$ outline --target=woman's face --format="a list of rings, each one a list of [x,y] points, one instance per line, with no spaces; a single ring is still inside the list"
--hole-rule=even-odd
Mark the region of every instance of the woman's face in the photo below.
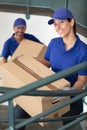
[[[66,19],[67,20],[61,20],[55,19],[54,21],[54,25],[55,29],[58,33],[60,36],[61,37],[63,38],[69,35],[71,31],[72,32],[73,31],[74,21],[72,18],[70,22]]]

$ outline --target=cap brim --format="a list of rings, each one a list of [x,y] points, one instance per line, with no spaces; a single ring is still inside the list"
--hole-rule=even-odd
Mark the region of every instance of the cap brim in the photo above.
[[[50,25],[54,23],[54,19],[50,19],[48,22],[49,26]]]
[[[27,27],[24,25],[15,25],[15,27]]]

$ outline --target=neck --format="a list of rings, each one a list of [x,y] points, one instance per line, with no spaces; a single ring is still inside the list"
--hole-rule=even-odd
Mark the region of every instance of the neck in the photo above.
[[[15,40],[19,43],[23,40],[24,37],[19,37],[15,35],[14,36]]]
[[[73,35],[63,38],[64,43],[66,47],[66,51],[67,50],[73,47],[76,41],[76,37],[73,33]]]

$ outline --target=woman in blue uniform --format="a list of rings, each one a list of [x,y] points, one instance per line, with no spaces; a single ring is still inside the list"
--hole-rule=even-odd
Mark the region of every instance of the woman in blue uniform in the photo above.
[[[66,69],[78,64],[82,63],[83,62],[87,61],[87,45],[82,41],[80,39],[76,34],[76,25],[74,17],[71,11],[65,8],[60,8],[55,11],[52,17],[53,18],[49,20],[48,23],[50,25],[54,24],[54,27],[56,31],[60,36],[60,37],[55,38],[51,40],[47,48],[46,55],[45,53],[44,59],[37,59],[41,62],[48,67],[51,67],[54,72],[59,72]],[[75,89],[77,90],[82,89],[87,81],[87,70],[82,70],[70,76],[66,77],[66,81],[67,79],[71,84],[71,89]],[[83,105],[82,100],[78,100],[80,101],[75,102],[70,105],[70,111],[63,115],[64,116],[69,116],[76,115],[80,114],[83,110]],[[64,121],[63,124],[65,124],[69,122],[70,121]]]

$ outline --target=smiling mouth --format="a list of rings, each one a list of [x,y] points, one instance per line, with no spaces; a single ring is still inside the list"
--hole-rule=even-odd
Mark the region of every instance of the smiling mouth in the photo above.
[[[57,32],[59,33],[60,34],[64,31],[61,30]]]

